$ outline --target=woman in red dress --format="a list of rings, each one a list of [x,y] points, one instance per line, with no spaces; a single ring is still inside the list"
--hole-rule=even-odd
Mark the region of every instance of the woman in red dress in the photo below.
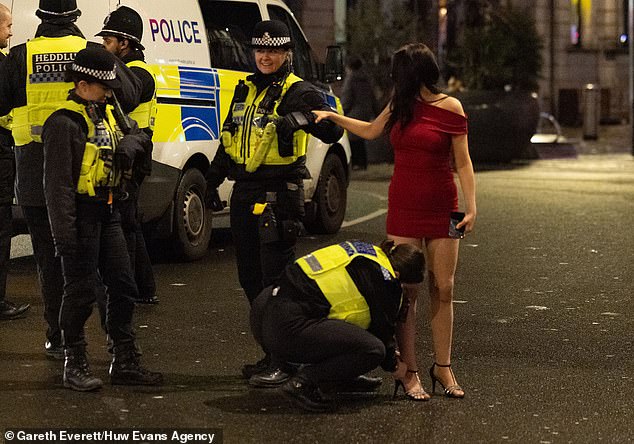
[[[433,391],[437,382],[443,387],[446,397],[461,398],[466,394],[458,384],[451,367],[451,355],[453,324],[453,296],[454,278],[458,257],[459,241],[449,236],[450,214],[458,209],[457,187],[454,181],[454,169],[458,176],[463,196],[465,216],[456,226],[467,234],[473,230],[476,217],[475,179],[467,141],[467,120],[461,104],[457,99],[441,93],[436,86],[440,73],[433,52],[422,43],[405,45],[394,53],[392,61],[392,78],[395,85],[390,103],[374,121],[368,122],[350,118],[326,111],[314,111],[318,120],[329,119],[349,131],[365,139],[374,139],[387,132],[394,150],[394,171],[389,190],[387,222],[387,235],[397,243],[408,243],[422,248],[426,252],[429,279],[431,328],[435,361],[429,371]],[[409,370],[397,383],[397,387],[402,384],[408,399],[426,402],[430,397],[424,390],[418,377],[415,350],[416,316],[416,299],[421,290],[420,286],[410,286],[404,290],[410,305],[407,316],[397,331],[400,358]]]

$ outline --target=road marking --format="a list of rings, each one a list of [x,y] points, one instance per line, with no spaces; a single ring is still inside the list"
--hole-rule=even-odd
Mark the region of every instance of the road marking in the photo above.
[[[387,209],[380,209],[366,215],[349,221],[345,221],[342,223],[341,228],[345,228],[351,226],[362,223],[380,216],[387,213]]]

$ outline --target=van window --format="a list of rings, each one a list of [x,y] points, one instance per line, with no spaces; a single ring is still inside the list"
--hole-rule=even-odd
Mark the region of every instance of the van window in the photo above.
[[[249,44],[251,32],[257,22],[261,20],[259,9],[256,3],[236,2],[205,0],[199,0],[201,10],[207,31],[211,63],[214,68],[220,68],[252,72],[254,68],[254,63]]]
[[[292,16],[287,11],[280,7],[269,5],[267,8],[270,18],[276,20],[286,23],[289,28],[294,46],[293,53],[293,59],[294,71],[297,75],[305,80],[312,80],[316,78],[316,71],[313,66],[313,62],[311,56],[311,50],[302,33]]]

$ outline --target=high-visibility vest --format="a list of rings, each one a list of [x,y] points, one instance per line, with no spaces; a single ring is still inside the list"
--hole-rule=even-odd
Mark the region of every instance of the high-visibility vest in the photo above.
[[[121,174],[114,165],[114,156],[119,140],[119,132],[111,105],[106,106],[106,118],[96,125],[88,115],[85,105],[70,100],[63,103],[58,109],[65,109],[81,114],[87,124],[88,130],[87,141],[82,160],[81,168],[76,191],[80,194],[96,195],[95,188],[100,187],[114,187],[120,184]]]
[[[16,146],[22,146],[34,141],[41,142],[41,134],[43,125],[46,120],[59,105],[67,99],[68,92],[73,86],[71,82],[65,82],[64,78],[67,65],[73,61],[77,52],[86,47],[87,43],[86,39],[78,36],[65,36],[56,38],[46,37],[36,37],[26,43],[26,105],[15,109],[14,114],[12,131]]]
[[[301,258],[296,261],[306,275],[315,281],[331,306],[328,319],[339,319],[365,329],[369,327],[371,320],[369,308],[365,299],[361,294],[347,271],[346,266],[354,259],[358,257],[364,257],[379,264],[385,279],[395,279],[395,273],[386,255],[380,248],[368,243],[357,241],[352,242],[345,242],[320,249]]]
[[[259,127],[253,123],[259,121],[264,115],[259,108],[260,103],[264,98],[269,88],[265,89],[258,94],[256,87],[252,82],[246,82],[249,90],[245,102],[234,102],[231,110],[233,120],[238,129],[234,135],[227,131],[223,131],[222,140],[225,150],[236,164],[246,164],[254,155],[264,134],[263,127]],[[277,135],[276,133],[270,141],[270,148],[260,164],[267,165],[287,165],[293,163],[306,154],[308,134],[301,130],[294,132],[293,141],[293,155],[283,157],[279,155]],[[276,101],[272,113],[267,116],[273,120],[278,118],[277,109],[282,99],[291,85],[303,80],[290,72],[283,83],[280,97]]]
[[[137,67],[145,70],[153,77],[155,84],[153,97],[149,101],[141,103],[129,114],[129,117],[136,121],[140,129],[148,128],[153,132],[155,122],[157,109],[156,80],[156,75],[144,61],[139,60],[135,60],[125,64],[129,67]]]
[[[9,131],[13,130],[12,129],[13,123],[13,112],[12,110],[9,114],[0,117],[0,127],[1,127]]]

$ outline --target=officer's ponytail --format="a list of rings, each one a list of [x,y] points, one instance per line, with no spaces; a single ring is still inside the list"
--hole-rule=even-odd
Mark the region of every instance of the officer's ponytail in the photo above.
[[[384,240],[380,246],[387,256],[394,270],[399,273],[399,280],[403,283],[421,283],[423,280],[423,270],[425,266],[425,261],[423,253],[420,248],[410,244],[397,244],[392,240]]]

